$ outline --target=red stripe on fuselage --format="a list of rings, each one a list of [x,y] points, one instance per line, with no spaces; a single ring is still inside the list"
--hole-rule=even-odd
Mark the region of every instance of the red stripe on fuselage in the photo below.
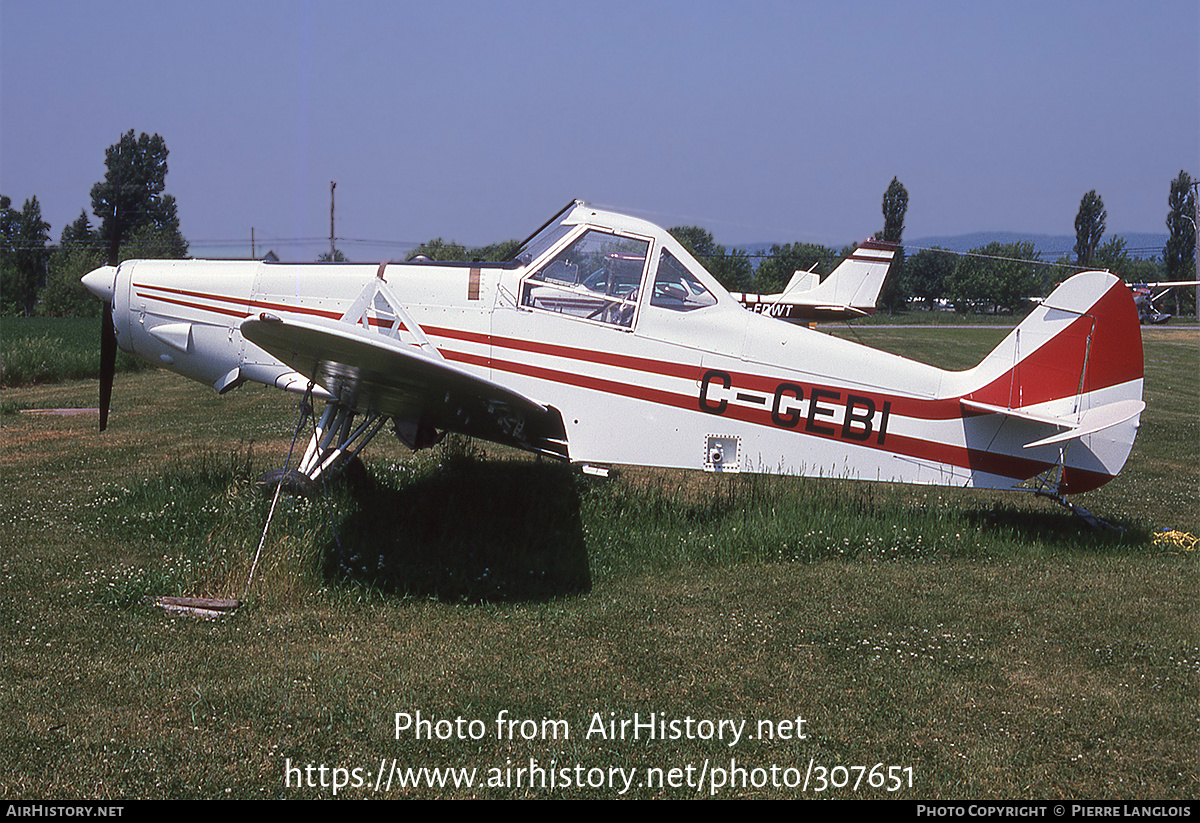
[[[839,435],[843,420],[830,416],[822,416],[816,429],[797,426],[794,432],[838,442],[848,446],[861,446],[896,455],[959,467],[1020,480],[1030,478],[1051,467],[1051,463],[933,441],[928,441],[887,432],[884,444],[879,444],[873,435],[865,440],[851,440]],[[692,411],[700,410],[699,396],[686,395],[565,371],[494,358],[487,360],[483,357],[443,350],[443,354],[449,359],[482,367],[489,365],[494,369],[512,374]],[[771,410],[728,404],[720,416],[775,429],[787,430],[773,423]],[[834,404],[848,395],[844,392],[837,392],[837,399],[824,398]],[[833,429],[823,432],[822,427]],[[810,393],[807,402],[812,402]]]
[[[138,292],[138,296],[230,316],[250,317],[255,313],[249,309],[264,309],[336,320],[340,320],[344,313],[260,300],[249,300],[187,290],[135,283],[135,288],[151,290],[247,307],[241,311],[237,311],[174,299],[157,295]],[[368,318],[370,325],[375,327],[390,326],[391,322],[378,318]],[[402,323],[399,328],[403,330],[406,327]]]

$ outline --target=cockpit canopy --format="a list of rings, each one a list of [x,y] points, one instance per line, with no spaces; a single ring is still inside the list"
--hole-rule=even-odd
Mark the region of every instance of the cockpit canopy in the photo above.
[[[589,208],[578,202],[555,217],[525,243],[517,253],[517,260],[533,270],[523,281],[520,302],[524,308],[554,312],[585,320],[631,329],[641,304],[677,312],[688,312],[716,305],[719,287],[702,267],[665,232],[642,221]]]

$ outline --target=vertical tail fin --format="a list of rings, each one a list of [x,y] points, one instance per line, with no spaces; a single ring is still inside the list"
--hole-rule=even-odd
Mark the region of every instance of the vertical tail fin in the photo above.
[[[792,322],[850,319],[874,314],[877,300],[898,247],[892,243],[870,240],[860,245],[823,281],[816,284],[817,274],[808,272],[796,272],[782,293],[769,295],[753,294],[733,294],[749,310]]]
[[[1142,410],[1143,356],[1138,314],[1130,290],[1116,277],[1103,271],[1079,273],[1062,284],[974,369],[961,375],[966,389],[960,399],[966,412],[1001,414],[1015,421],[1007,437],[997,437],[997,449],[1043,458],[1063,466],[1058,491],[1069,494],[1096,488],[1117,474],[1131,450]]]
[[[871,240],[864,242],[816,287],[803,295],[804,300],[812,305],[847,308],[860,315],[874,315],[877,300],[897,248],[895,244]]]

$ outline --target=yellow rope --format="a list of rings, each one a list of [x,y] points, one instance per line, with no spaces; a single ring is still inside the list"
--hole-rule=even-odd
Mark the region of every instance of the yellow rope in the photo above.
[[[1191,533],[1175,530],[1165,530],[1155,534],[1153,541],[1154,545],[1173,547],[1183,551],[1194,551],[1200,544],[1200,539]]]

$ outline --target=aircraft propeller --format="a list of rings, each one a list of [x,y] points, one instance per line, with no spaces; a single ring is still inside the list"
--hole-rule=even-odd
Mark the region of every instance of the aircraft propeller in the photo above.
[[[100,369],[99,428],[101,432],[106,429],[114,380],[117,349],[117,339],[115,327],[112,316],[113,306],[111,300],[106,300],[104,304],[100,351],[101,357]]]
[[[100,345],[100,421],[99,425],[100,431],[105,430],[110,406],[118,344],[116,330],[113,316],[116,266],[102,266],[84,276],[81,281],[87,290],[102,300],[104,305]]]

